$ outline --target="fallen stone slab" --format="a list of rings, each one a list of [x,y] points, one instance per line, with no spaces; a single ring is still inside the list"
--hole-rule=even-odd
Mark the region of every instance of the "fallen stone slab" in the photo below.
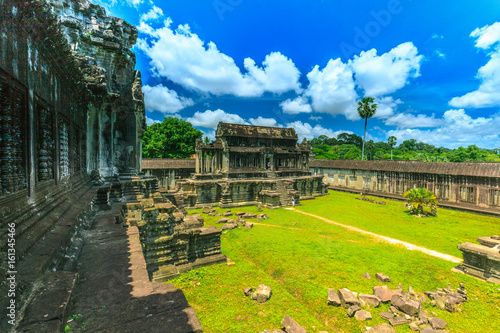
[[[353,305],[360,305],[360,302],[355,294],[349,290],[345,288],[343,288],[338,290],[338,295],[344,308],[348,308]]]
[[[390,301],[392,296],[392,292],[389,288],[388,286],[384,285],[382,286],[377,286],[373,287],[373,294],[378,297],[381,301],[385,303]]]
[[[216,223],[219,224],[227,223],[229,219],[227,218],[219,218]]]
[[[384,323],[373,327],[364,333],[397,333],[397,332],[393,327],[386,323]]]
[[[403,325],[408,324],[411,322],[411,319],[407,319],[406,317],[402,316],[397,316],[394,318],[389,320],[390,324],[393,326],[399,326]]]
[[[245,229],[248,229],[246,230],[251,229],[253,228],[253,223],[248,223],[248,221],[245,225]]]
[[[230,211],[222,213],[222,216],[228,217],[233,215],[234,214]]]
[[[279,329],[277,330],[273,330],[273,332],[271,333],[287,333],[283,331],[284,330]]]
[[[391,282],[391,279],[386,275],[382,273],[376,273],[376,276],[375,274],[376,279],[380,281],[381,282]]]
[[[266,214],[260,214],[256,217],[259,219],[265,220],[269,219],[268,215]]]
[[[358,311],[354,314],[354,318],[359,321],[365,321],[372,320],[372,316],[371,313],[365,310],[361,310],[359,311]]]
[[[374,295],[364,294],[359,294],[359,296],[358,296],[361,303],[363,306],[363,303],[371,307],[377,307],[380,305],[381,301],[382,300],[378,297]]]
[[[329,288],[328,291],[328,305],[337,306],[341,306],[341,304],[342,304],[338,295],[333,288]]]
[[[437,331],[431,328],[431,327],[427,327],[425,328],[419,332],[423,333],[437,333],[440,331]],[[444,333],[442,330],[441,332]]]
[[[282,319],[281,323],[286,333],[307,333],[307,331],[301,326],[291,317],[288,314]]]
[[[204,214],[209,214],[211,212],[209,207],[204,207],[202,211]]]
[[[234,223],[227,223],[222,226],[222,230],[231,230],[237,228],[238,225]]]
[[[268,286],[263,284],[259,284],[255,291],[253,292],[251,297],[255,300],[260,303],[264,303],[271,297],[272,293],[272,289]]]
[[[428,319],[429,323],[432,327],[432,328],[436,330],[440,330],[444,329],[447,325],[447,322],[444,320],[440,318],[436,317],[432,317]]]
[[[239,211],[241,212],[236,212],[236,215],[240,217],[244,215],[246,213],[244,212],[243,212]]]
[[[252,287],[248,287],[243,290],[245,295],[246,296],[250,296],[253,290],[253,288]]]
[[[395,317],[396,316],[392,313],[386,312],[380,312],[379,315],[382,319],[387,320],[394,319]]]
[[[353,317],[354,316],[356,312],[360,311],[362,309],[357,305],[353,305],[348,308],[347,314],[349,317]]]
[[[252,213],[248,213],[248,212],[241,216],[242,219],[252,219],[257,218],[257,215]]]
[[[413,316],[419,313],[420,305],[421,304],[417,301],[413,300],[408,300],[403,297],[399,295],[393,295],[391,298],[391,304],[406,314]]]
[[[246,225],[246,221],[244,220],[239,219],[235,222],[240,226],[244,226]]]
[[[420,329],[418,325],[414,322],[413,322],[409,324],[409,328],[413,331],[417,332],[421,330]]]
[[[363,278],[367,279],[371,279],[371,276],[368,272],[363,274]]]

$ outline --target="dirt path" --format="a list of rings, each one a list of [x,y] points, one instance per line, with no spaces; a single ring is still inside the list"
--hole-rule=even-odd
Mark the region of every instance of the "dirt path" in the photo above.
[[[383,241],[395,245],[401,245],[410,250],[419,251],[426,254],[448,261],[455,263],[461,263],[462,259],[454,256],[442,253],[409,243],[399,240],[377,234],[355,227],[339,223],[316,215],[298,210],[290,208],[285,208],[301,214],[310,216],[323,221],[330,224],[337,225],[352,231],[371,236],[378,240]]]

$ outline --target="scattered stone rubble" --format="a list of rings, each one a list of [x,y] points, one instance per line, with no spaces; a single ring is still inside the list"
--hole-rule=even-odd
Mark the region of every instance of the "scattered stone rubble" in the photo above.
[[[270,219],[268,215],[263,213],[258,215],[252,213],[240,211],[233,214],[232,210],[228,210],[221,214],[215,209],[208,207],[203,207],[202,213],[212,217],[217,216],[225,216],[220,218],[216,222],[216,224],[223,224],[222,230],[231,230],[239,227],[243,227],[247,230],[252,229],[254,224],[245,220],[246,219],[256,219],[259,221]],[[228,217],[236,215],[236,220]]]
[[[290,316],[287,313],[281,321],[282,329],[272,330],[265,330],[258,333],[307,333],[307,331]],[[318,332],[321,333],[329,333],[327,332],[321,331],[323,332]]]
[[[245,296],[249,296],[254,300],[255,300],[259,303],[263,303],[267,302],[270,298],[272,294],[272,288],[268,286],[263,284],[259,284],[257,288],[251,287],[245,288],[243,291],[245,295]]]
[[[367,329],[366,333],[391,333],[396,332],[395,326],[409,325],[410,330],[429,333],[434,332],[443,332],[447,325],[446,321],[440,318],[430,315],[423,309],[422,304],[428,304],[450,312],[455,312],[460,311],[459,305],[467,301],[467,292],[464,285],[460,284],[459,289],[453,290],[449,284],[446,288],[437,288],[435,292],[429,291],[422,293],[416,292],[410,285],[407,292],[404,291],[401,282],[397,288],[392,290],[386,285],[373,286],[373,295],[367,294],[358,294],[345,288],[336,290],[331,287],[328,291],[328,305],[339,307],[341,306],[347,309],[347,315],[359,321],[366,321],[372,319],[372,310],[380,306],[381,303],[386,303],[390,302],[389,312],[381,311],[378,316],[389,322]],[[382,280],[388,277],[381,273],[377,273],[377,279]]]
[[[355,199],[365,201],[382,205],[386,205],[386,202],[384,201],[377,201],[371,198],[364,196],[360,197],[356,197]]]

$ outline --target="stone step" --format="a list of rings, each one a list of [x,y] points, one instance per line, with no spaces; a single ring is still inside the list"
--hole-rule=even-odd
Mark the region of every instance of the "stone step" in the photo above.
[[[48,332],[63,332],[65,320],[68,315],[68,308],[71,300],[78,275],[73,272],[60,271],[56,272],[47,273],[33,283],[32,296],[24,314],[22,321],[20,322],[16,331],[21,332],[31,332],[35,333]]]

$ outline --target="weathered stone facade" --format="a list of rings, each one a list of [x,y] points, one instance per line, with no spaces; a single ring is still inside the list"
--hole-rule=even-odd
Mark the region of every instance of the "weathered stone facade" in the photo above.
[[[72,51],[77,55],[76,59],[83,73],[86,84],[92,95],[87,114],[87,150],[86,165],[88,170],[98,172],[100,176],[105,178],[115,176],[137,174],[141,167],[142,135],[145,129],[145,113],[140,72],[135,70],[136,55],[130,50],[137,40],[137,29],[120,18],[107,16],[103,8],[86,0],[47,0],[61,25],[65,37]]]
[[[175,206],[157,192],[151,196],[140,200],[136,203],[127,203],[121,211],[125,221],[129,226],[138,226],[144,255],[151,280],[157,282],[162,282],[178,276],[182,272],[196,268],[217,263],[224,263],[228,260],[221,253],[221,230],[214,227],[203,227],[205,221],[199,216],[186,216]]]
[[[328,193],[321,176],[313,176],[309,170],[309,162],[313,154],[313,150],[306,140],[297,145],[298,137],[294,129],[230,124],[220,122],[218,126],[214,143],[204,144],[198,139],[196,146],[196,160],[177,160],[153,159],[145,161],[143,168],[146,174],[158,176],[163,188],[169,192],[176,203],[187,208],[200,208],[206,206],[232,207],[254,205],[264,205],[271,208],[290,206],[292,196],[297,204],[300,200],[311,199]],[[188,179],[185,175],[192,170],[194,165],[194,172]],[[179,177],[186,177],[183,179],[175,179]]]
[[[139,72],[135,71],[135,56],[130,50],[137,37],[137,30],[122,20],[107,16],[103,8],[85,0],[37,1],[3,0],[0,6],[0,239],[0,281],[0,332],[62,332],[74,297],[82,299],[82,287],[113,296],[113,305],[104,310],[99,306],[99,313],[116,321],[104,325],[91,304],[78,303],[86,314],[87,329],[94,331],[120,324],[121,308],[142,309],[156,297],[163,297],[159,311],[176,318],[162,318],[162,324],[168,321],[176,332],[202,332],[201,326],[180,291],[166,285],[162,289],[150,283],[143,267],[134,267],[134,272],[127,271],[129,263],[126,229],[133,235],[133,227],[127,228],[115,223],[116,203],[150,197],[157,191],[157,180],[134,177],[140,170],[142,133],[145,126],[144,106]],[[108,250],[117,254],[110,262],[105,260],[108,252],[101,253],[96,250],[105,242]],[[79,263],[82,247],[91,248],[86,265]],[[103,216],[95,211],[109,208],[104,225],[94,229]],[[79,283],[77,277],[93,274],[86,287]],[[134,243],[133,257],[143,256],[141,246]],[[81,268],[92,266],[93,257],[101,266],[93,272]],[[131,296],[129,278],[134,279],[136,300]],[[111,228],[121,237],[109,237]],[[143,318],[138,313],[131,327]],[[84,237],[87,232],[93,235],[93,239]],[[196,329],[188,321],[197,322]]]
[[[474,276],[492,283],[500,284],[500,236],[492,236],[490,237],[480,237],[476,240],[481,244],[476,244],[468,242],[458,245],[458,249],[462,252],[464,261],[462,265],[459,266],[460,270],[469,275]]]
[[[500,163],[482,162],[446,163],[407,161],[365,161],[343,160],[312,160],[311,167],[315,174],[324,176],[324,180],[334,189],[361,192],[368,194],[402,198],[403,193],[414,187],[425,188],[435,193],[440,206],[454,207],[496,214],[500,213]]]

